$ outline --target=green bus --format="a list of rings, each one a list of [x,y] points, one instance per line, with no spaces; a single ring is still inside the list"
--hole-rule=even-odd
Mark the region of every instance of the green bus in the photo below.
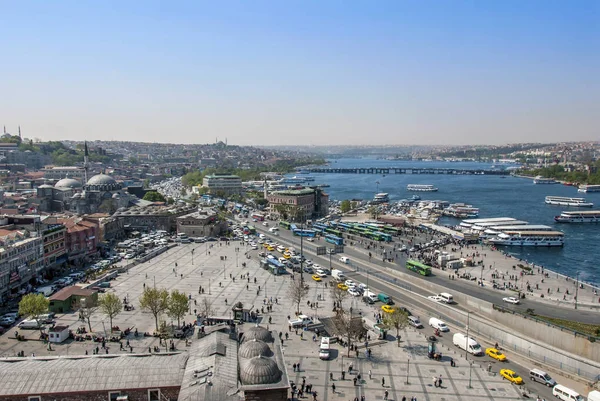
[[[326,228],[325,231],[326,233],[336,235],[334,236],[342,237],[342,232],[338,230],[331,228]]]
[[[291,227],[291,223],[290,223],[286,221],[280,221],[279,224],[279,226],[289,230]]]
[[[431,267],[424,264],[420,262],[410,259],[406,261],[406,268],[420,274],[424,276],[428,276],[431,275]]]
[[[395,236],[399,236],[399,234],[400,230],[398,228],[391,226],[384,226],[382,231],[385,233],[390,234]]]

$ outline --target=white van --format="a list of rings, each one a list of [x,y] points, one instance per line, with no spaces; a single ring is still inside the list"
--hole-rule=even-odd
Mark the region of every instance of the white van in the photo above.
[[[375,302],[379,301],[378,295],[377,294],[367,290],[365,295],[364,296],[368,297],[371,301]]]
[[[429,326],[433,327],[431,328],[437,329],[443,332],[445,332],[449,331],[449,329],[445,322],[437,318],[433,317],[429,319]]]
[[[584,398],[575,391],[562,385],[558,384],[553,388],[552,394],[559,399],[566,401],[584,401]]]
[[[329,359],[330,353],[330,338],[328,337],[323,337],[321,341],[321,342],[319,350],[319,358],[323,360],[325,360]]]
[[[592,390],[594,391],[589,392],[587,397],[587,401],[600,401],[600,391]]]
[[[18,328],[23,329],[38,329],[41,327],[37,324],[39,323],[35,320],[24,320],[18,324]]]
[[[531,369],[529,373],[530,379],[530,380],[538,382],[543,384],[549,387],[554,387],[552,386],[556,385],[556,381],[549,376],[546,372],[539,369]]]
[[[333,269],[331,273],[331,276],[338,281],[343,281],[347,278],[346,277],[342,271],[338,269]]]
[[[285,247],[281,245],[277,246],[276,250],[281,253],[284,253],[285,251]]]
[[[339,258],[339,261],[345,264],[349,264],[350,262],[350,261],[349,257],[343,256]]]
[[[407,321],[408,319],[408,324],[416,328],[422,328],[424,327],[422,323],[420,321],[418,317],[414,316],[408,316]]]
[[[441,298],[442,298],[443,302],[450,304],[454,303],[453,297],[452,294],[446,293],[441,293],[437,295]]]
[[[453,337],[453,344],[463,350],[466,350],[467,352],[477,356],[483,355],[483,351],[481,347],[472,337],[468,337],[461,333],[456,333]]]

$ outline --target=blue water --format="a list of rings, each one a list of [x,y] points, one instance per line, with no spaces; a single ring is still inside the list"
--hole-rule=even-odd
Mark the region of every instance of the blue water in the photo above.
[[[579,194],[575,187],[560,185],[533,185],[532,180],[522,178],[479,175],[429,175],[391,174],[385,176],[372,174],[312,174],[315,178],[315,184],[326,183],[331,186],[325,190],[333,200],[360,199],[371,200],[376,192],[388,192],[392,201],[410,198],[414,193],[406,190],[407,184],[432,184],[439,188],[438,192],[428,193],[423,191],[418,193],[423,200],[444,200],[452,203],[464,202],[480,209],[479,218],[502,217],[511,217],[527,221],[531,224],[542,224],[552,226],[565,233],[565,244],[563,248],[505,247],[507,251],[519,258],[572,277],[579,273],[580,280],[600,285],[600,270],[597,259],[600,254],[600,224],[555,224],[553,218],[564,210],[577,210],[579,209],[545,205],[544,198],[549,195],[560,196],[583,197],[595,203],[593,210],[600,210],[600,193]],[[338,168],[367,167],[419,167],[442,168],[487,169],[491,168],[491,164],[473,162],[450,163],[442,162],[395,161],[370,159],[340,159],[329,161],[331,167]],[[442,218],[440,224],[458,224],[460,219]]]

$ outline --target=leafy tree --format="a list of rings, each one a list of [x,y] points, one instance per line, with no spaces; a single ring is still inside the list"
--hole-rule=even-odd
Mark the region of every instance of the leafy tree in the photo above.
[[[49,305],[49,300],[42,294],[28,294],[23,297],[19,303],[19,314],[36,321],[41,331],[40,316],[47,313]]]
[[[348,200],[343,200],[340,205],[340,209],[342,213],[346,213],[350,211],[351,209],[351,202]]]
[[[188,296],[184,293],[177,290],[173,290],[170,295],[168,302],[168,315],[173,318],[177,319],[178,327],[180,326],[180,322],[187,312],[189,308],[188,300]]]
[[[180,192],[182,197],[185,197],[187,195],[187,191],[185,187],[183,187]]]
[[[367,211],[367,212],[371,218],[376,219],[377,217],[378,211],[377,207],[373,206],[370,206]]]
[[[169,292],[165,289],[159,289],[152,287],[146,287],[142,295],[139,300],[140,304],[140,308],[144,311],[149,311],[154,317],[155,321],[155,325],[157,332],[159,329],[158,318],[160,314],[161,314],[167,310],[169,305]]]
[[[143,200],[154,202],[166,202],[166,200],[164,196],[158,192],[156,191],[149,191],[144,195]]]
[[[357,341],[366,334],[366,330],[363,324],[362,316],[353,313],[352,308],[345,310],[341,308],[333,319],[333,322],[340,333],[346,337],[349,345],[355,340]],[[351,346],[348,346],[348,358],[350,355]]]
[[[98,309],[98,303],[92,298],[84,298],[79,301],[77,305],[79,309],[79,320],[83,323],[87,323],[89,331],[92,332],[91,323],[91,317],[95,314]],[[112,331],[112,325],[111,327],[111,333]]]
[[[398,308],[394,308],[394,311],[390,313],[384,313],[383,321],[386,326],[392,328],[396,328],[396,333],[398,348],[400,345],[400,332],[406,328],[408,324],[408,315],[405,311]]]
[[[111,330],[113,326],[113,320],[123,309],[123,304],[121,300],[118,296],[113,293],[107,293],[100,297],[98,302],[100,309],[104,315],[106,315],[109,319]]]
[[[199,313],[200,311],[200,316],[205,317],[207,317],[213,314],[214,310],[213,311],[211,300],[206,297],[201,301]]]
[[[296,304],[297,308],[297,313],[301,312],[299,308],[303,300],[308,294],[308,289],[302,280],[293,280],[290,284],[288,290],[288,294],[293,304]]]
[[[194,172],[189,172],[182,177],[182,184],[185,186],[190,187],[194,186],[201,185],[204,175],[199,171],[192,171]]]

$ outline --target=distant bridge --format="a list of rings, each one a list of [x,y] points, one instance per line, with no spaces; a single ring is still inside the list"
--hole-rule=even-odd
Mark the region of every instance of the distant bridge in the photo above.
[[[385,168],[316,168],[302,169],[311,173],[336,174],[413,174],[417,175],[421,174],[448,175],[500,175],[504,176],[512,174],[511,172],[506,170],[472,169],[440,168],[402,168],[389,167]]]

